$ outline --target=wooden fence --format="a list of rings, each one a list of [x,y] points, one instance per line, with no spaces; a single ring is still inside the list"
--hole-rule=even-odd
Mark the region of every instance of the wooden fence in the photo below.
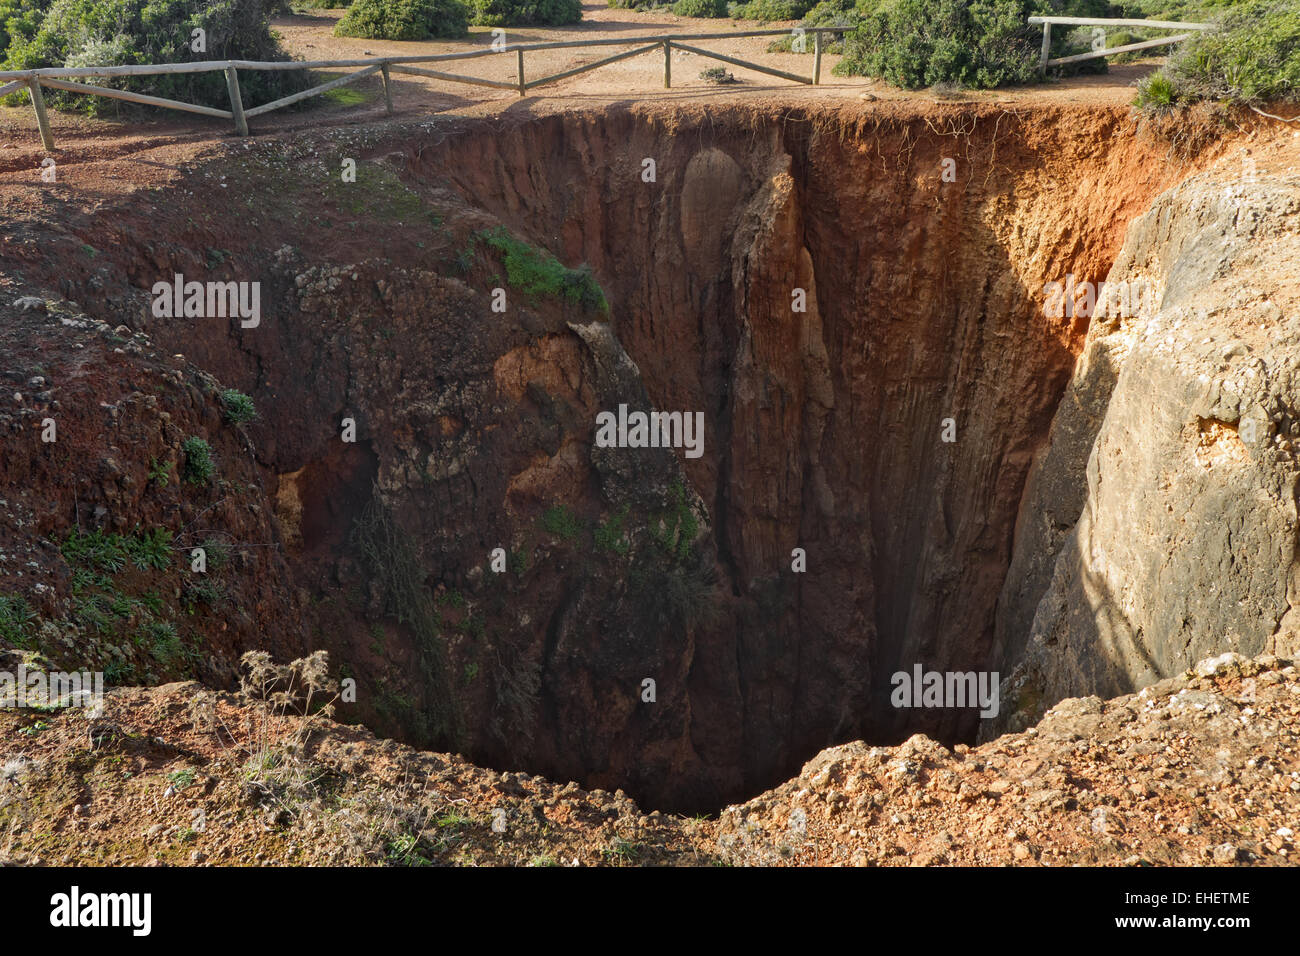
[[[1125,52],[1173,44],[1189,39],[1195,31],[1214,30],[1215,24],[1151,20],[1090,18],[1047,16],[1034,16],[1027,19],[1030,25],[1042,25],[1043,29],[1039,73],[1044,75],[1048,67],[1084,61]],[[1171,29],[1192,31],[1169,37],[1163,37],[1108,49],[1094,50],[1087,53],[1053,59],[1049,59],[1052,25],[1112,27],[1127,27],[1149,29]]]
[[[664,87],[671,88],[671,53],[675,49],[795,82],[811,85],[820,84],[824,35],[848,32],[848,27],[825,27],[790,30],[768,30],[614,38],[507,45],[458,53],[321,61],[208,61],[104,67],[50,68],[22,71],[0,71],[0,96],[27,88],[46,150],[56,149],[42,91],[46,87],[232,120],[239,136],[249,135],[248,120],[379,73],[382,79],[386,110],[393,112],[391,77],[393,73],[433,78],[449,82],[514,91],[523,96],[527,91],[642,54],[662,49],[664,56]],[[70,82],[74,79],[192,73],[224,71],[231,109],[221,109],[83,83]],[[799,36],[807,34],[814,38],[814,58],[811,76],[801,76],[680,42],[767,36]],[[302,70],[356,68],[356,72],[247,110],[241,99],[238,70]],[[533,80],[526,80],[524,54],[531,51],[639,44],[636,49],[608,56],[594,62]],[[512,82],[460,75],[412,65],[418,63],[439,63],[512,53],[516,53],[516,73]]]

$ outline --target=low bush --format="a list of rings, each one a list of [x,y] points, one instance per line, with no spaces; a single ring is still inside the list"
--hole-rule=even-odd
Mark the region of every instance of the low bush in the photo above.
[[[469,9],[458,0],[354,0],[347,13],[335,27],[335,35],[390,40],[424,40],[434,38],[456,39],[466,35],[469,21]]]
[[[1139,83],[1138,104],[1148,110],[1212,100],[1256,106],[1271,101],[1300,101],[1300,9],[1290,0],[1257,0],[1232,8],[1216,18],[1220,29],[1198,34],[1180,47],[1161,71]]]
[[[54,0],[34,31],[34,13],[7,21],[8,48],[4,58],[4,69],[126,65],[218,59],[288,60],[268,22],[280,4],[271,0]],[[104,78],[86,81],[101,85],[228,109],[226,78],[221,71],[200,73]],[[246,71],[239,76],[244,103],[251,106],[306,88],[311,82],[305,71]],[[82,94],[51,91],[46,95],[53,105],[96,114],[108,108],[120,109],[120,103]],[[204,31],[205,46],[202,52],[191,49],[195,29]],[[18,5],[33,11],[41,4],[17,0]]]
[[[476,25],[493,27],[510,26],[561,26],[579,22],[582,17],[581,0],[469,0],[471,22]]]
[[[804,16],[813,5],[813,0],[750,0],[750,2],[738,5],[735,12],[736,17],[766,22],[796,20]]]
[[[12,38],[21,41],[29,41],[38,31],[52,0],[0,0],[0,60],[5,57]]]
[[[502,227],[484,232],[479,235],[487,245],[502,253],[508,284],[531,296],[552,295],[580,305],[589,310],[608,312],[608,306],[603,291],[586,265],[570,270],[546,250],[536,248],[512,236]]]
[[[728,16],[726,0],[677,0],[672,7],[673,14],[682,17],[707,18],[720,18]]]
[[[232,424],[243,424],[253,421],[257,416],[254,403],[251,397],[235,389],[225,389],[219,394],[226,420]]]
[[[209,444],[202,438],[195,436],[191,436],[184,441],[182,445],[185,460],[184,467],[184,477],[190,484],[205,485],[210,482],[215,472],[215,465],[212,459]]]
[[[986,88],[1032,81],[1036,75],[1041,29],[1026,23],[1035,6],[1028,0],[900,0],[883,4],[863,20],[862,25],[846,41],[844,57],[835,72],[879,77],[894,85],[910,89],[945,82],[973,88]]]

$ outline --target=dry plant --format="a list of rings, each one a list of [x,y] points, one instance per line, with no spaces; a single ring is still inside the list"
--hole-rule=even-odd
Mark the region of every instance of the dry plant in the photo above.
[[[328,676],[328,653],[322,650],[287,664],[276,664],[266,651],[248,651],[240,659],[245,672],[240,679],[240,695],[247,707],[244,750],[245,788],[247,796],[260,802],[272,801],[291,814],[297,804],[315,796],[315,783],[322,777],[305,757],[306,744],[316,726],[333,715],[338,685]],[[313,703],[325,694],[334,694],[329,700],[316,707]]]

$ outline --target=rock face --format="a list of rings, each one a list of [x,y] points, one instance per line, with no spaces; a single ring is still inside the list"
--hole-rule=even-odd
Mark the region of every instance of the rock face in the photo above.
[[[1157,309],[1099,310],[1051,431],[1051,440],[1031,471],[1019,517],[1014,554],[997,615],[998,654],[1012,675],[1004,686],[1004,711],[990,731],[1026,726],[1058,699],[1085,695],[1116,696],[1165,678],[1216,652],[1292,654],[1300,644],[1297,547],[1296,444],[1300,429],[1300,324],[1293,278],[1299,253],[1300,182],[1269,176],[1227,184],[1205,173],[1162,195],[1132,227],[1107,283],[1132,289],[1146,282],[1163,291]]]
[[[740,110],[667,122],[632,111],[608,113],[597,123],[559,116],[515,126],[477,125],[422,152],[413,172],[425,179],[448,178],[462,196],[574,260],[590,262],[616,302],[611,320],[657,407],[705,410],[709,451],[684,468],[713,516],[720,577],[741,604],[723,625],[697,638],[692,698],[692,741],[754,782],[829,742],[863,736],[883,742],[922,728],[949,741],[975,734],[974,712],[901,711],[890,706],[890,676],[919,662],[937,669],[983,670],[992,649],[994,611],[1008,563],[1016,510],[1033,449],[1042,443],[1086,330],[1082,321],[1043,316],[1041,288],[1071,272],[1098,282],[1113,261],[1128,222],[1178,175],[1117,111],[1044,111],[1027,120],[980,108],[957,107],[930,123],[899,115],[790,111],[776,124],[767,114]],[[791,573],[792,549],[806,550],[809,573]],[[535,156],[547,156],[545,175],[522,174]],[[655,160],[656,181],[641,178],[646,158]],[[957,440],[942,440],[948,418]]]
[[[1009,661],[1031,643],[1014,624],[1032,620],[1089,494],[1068,480],[1085,463],[1126,353],[1089,352],[1092,391],[1075,390],[1081,419],[1061,413],[1032,513],[1056,514],[1038,545],[1020,495],[1084,342],[1085,321],[1043,313],[1043,286],[1071,275],[1098,282],[1114,261],[1127,224],[1184,172],[1121,111],[1046,109],[1016,116],[991,105],[860,112],[856,106],[812,111],[732,109],[672,116],[638,109],[311,134],[213,153],[175,189],[178,204],[147,196],[58,240],[42,233],[5,244],[6,266],[137,332],[253,398],[262,418],[247,426],[246,486],[268,527],[255,529],[277,579],[238,634],[281,619],[359,682],[357,704],[339,715],[420,745],[459,750],[477,761],[628,792],[649,807],[707,810],[781,781],[821,747],[858,738],[889,744],[923,731],[945,741],[974,737],[977,710],[895,709],[889,700],[893,672],[992,670],[996,617],[1020,508],[1019,592],[1003,596]],[[262,324],[155,319],[146,290],[179,272],[188,278],[261,282]],[[622,405],[704,415],[704,454],[599,446],[595,418]],[[1205,404],[1194,442],[1214,468],[1237,461],[1222,430],[1237,420],[1223,396]],[[591,268],[611,307],[601,316],[568,297],[583,284],[536,250]],[[1123,532],[1122,488],[1104,484],[1089,526],[1110,541]],[[1232,528],[1233,546],[1252,533],[1252,575],[1281,552],[1282,530]],[[1197,597],[1205,614],[1258,589],[1253,578]],[[43,531],[63,534],[77,519],[64,495]],[[239,215],[209,215],[229,203],[219,180],[241,182]],[[358,181],[340,184],[336,155],[358,158]],[[1063,583],[1058,603],[1078,610],[1081,598]],[[1134,391],[1131,415],[1153,411]]]

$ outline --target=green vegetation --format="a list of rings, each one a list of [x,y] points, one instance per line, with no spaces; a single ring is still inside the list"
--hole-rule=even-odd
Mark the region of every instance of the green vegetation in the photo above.
[[[24,597],[20,595],[8,595],[0,594],[0,640],[7,644],[22,648],[30,648],[34,637],[33,631],[37,616]]]
[[[4,56],[11,42],[29,42],[36,34],[52,0],[0,0],[0,57]]]
[[[91,531],[71,530],[61,542],[60,551],[72,572],[71,624],[99,635],[126,637],[165,672],[183,672],[185,663],[192,663],[194,651],[185,645],[174,623],[165,619],[168,608],[157,588],[140,591],[138,575],[165,572],[173,569],[173,533],[164,528],[141,530],[138,526],[131,535]],[[157,676],[137,671],[138,665],[112,658],[102,664],[110,683],[132,680],[153,680]],[[182,605],[186,598],[188,579],[182,587]],[[115,579],[118,574],[128,575],[123,579]]]
[[[684,486],[678,481],[674,481],[669,490],[668,508],[651,523],[651,530],[654,540],[668,555],[680,561],[685,561],[690,557],[698,531],[698,522],[687,500]]]
[[[503,226],[477,234],[485,244],[503,254],[508,284],[531,296],[551,295],[580,305],[585,309],[608,313],[608,305],[604,294],[588,266],[571,269],[566,267],[548,251],[536,248],[514,237]]]
[[[210,446],[205,440],[197,436],[192,436],[183,441],[182,448],[185,457],[184,472],[184,477],[187,482],[197,485],[205,485],[210,482],[215,472],[215,466],[212,459]]]
[[[0,17],[10,13],[0,34],[5,40],[3,69],[13,69],[175,62],[212,59],[287,60],[270,28],[269,18],[281,4],[268,0],[51,0],[0,0]],[[224,73],[214,72],[97,79],[97,84],[228,109],[228,95]],[[278,98],[311,85],[306,71],[245,71],[240,78],[244,103],[253,104]],[[106,109],[121,110],[121,102],[80,94],[48,91],[45,96],[55,105],[96,114]],[[191,39],[196,28],[206,31],[206,50],[199,52],[191,49]]]
[[[170,667],[178,663],[183,653],[183,647],[175,626],[172,622],[155,620],[146,624],[144,635],[149,653],[164,667]]]
[[[61,553],[69,565],[86,573],[114,574],[124,569],[129,559],[140,570],[164,570],[170,566],[172,532],[161,528],[141,534],[138,526],[134,536],[125,536],[96,530],[91,532],[71,531],[61,545]]]
[[[512,26],[556,26],[577,23],[582,19],[581,0],[467,0],[472,24],[491,27]]]
[[[860,27],[846,41],[844,58],[836,68],[837,73],[881,77],[893,85],[911,89],[945,82],[977,89],[1031,81],[1036,77],[1039,28],[1026,24],[1034,5],[1026,0],[989,0],[970,4],[957,0],[889,0],[863,19]]]
[[[233,388],[227,388],[220,393],[220,398],[226,419],[231,424],[244,424],[254,420],[256,416],[255,406],[251,397]]]
[[[1290,0],[1255,0],[1237,5],[1215,17],[1221,28],[1201,33],[1180,46],[1163,69],[1139,84],[1138,105],[1151,110],[1211,100],[1257,106],[1272,101],[1300,101],[1300,7]]]
[[[339,106],[356,106],[364,104],[376,98],[378,94],[372,90],[362,90],[347,86],[328,91],[322,95],[324,99],[328,100]]]
[[[576,538],[582,529],[574,512],[566,506],[561,505],[549,508],[542,516],[542,525],[546,531],[565,541],[570,541]]]
[[[461,739],[463,723],[450,672],[445,644],[440,634],[440,621],[434,598],[425,584],[425,576],[415,544],[405,530],[378,500],[372,499],[354,526],[351,541],[373,578],[383,586],[387,612],[414,630],[427,693],[427,707],[422,713],[406,713],[403,719],[421,718],[428,736],[455,744]]]
[[[707,82],[719,85],[730,84],[740,82],[728,71],[722,67],[714,67],[706,69],[699,74],[700,78]]]
[[[175,771],[168,775],[168,780],[170,784],[177,792],[185,789],[194,783],[196,779],[196,775],[194,770],[189,768],[185,768],[178,771]]]
[[[151,460],[148,477],[150,481],[154,482],[160,487],[166,487],[169,482],[169,476],[171,468],[171,462],[161,463],[155,458]]]
[[[620,556],[626,556],[630,551],[632,545],[625,532],[625,525],[630,512],[630,506],[625,504],[616,514],[610,515],[607,519],[596,526],[593,533],[594,543],[597,549],[611,552]]]
[[[1172,107],[1177,99],[1177,93],[1173,81],[1162,72],[1156,72],[1138,81],[1138,105],[1148,110],[1155,110]]]
[[[677,0],[672,7],[673,15],[685,17],[710,18],[720,18],[728,16],[726,0]]]
[[[734,16],[744,19],[758,20],[763,22],[796,20],[804,16],[813,5],[813,0],[750,0],[750,2],[733,5]]]
[[[459,39],[467,34],[469,15],[467,7],[458,0],[354,0],[347,13],[339,22],[334,31],[336,35],[391,40],[424,40],[434,38]]]

